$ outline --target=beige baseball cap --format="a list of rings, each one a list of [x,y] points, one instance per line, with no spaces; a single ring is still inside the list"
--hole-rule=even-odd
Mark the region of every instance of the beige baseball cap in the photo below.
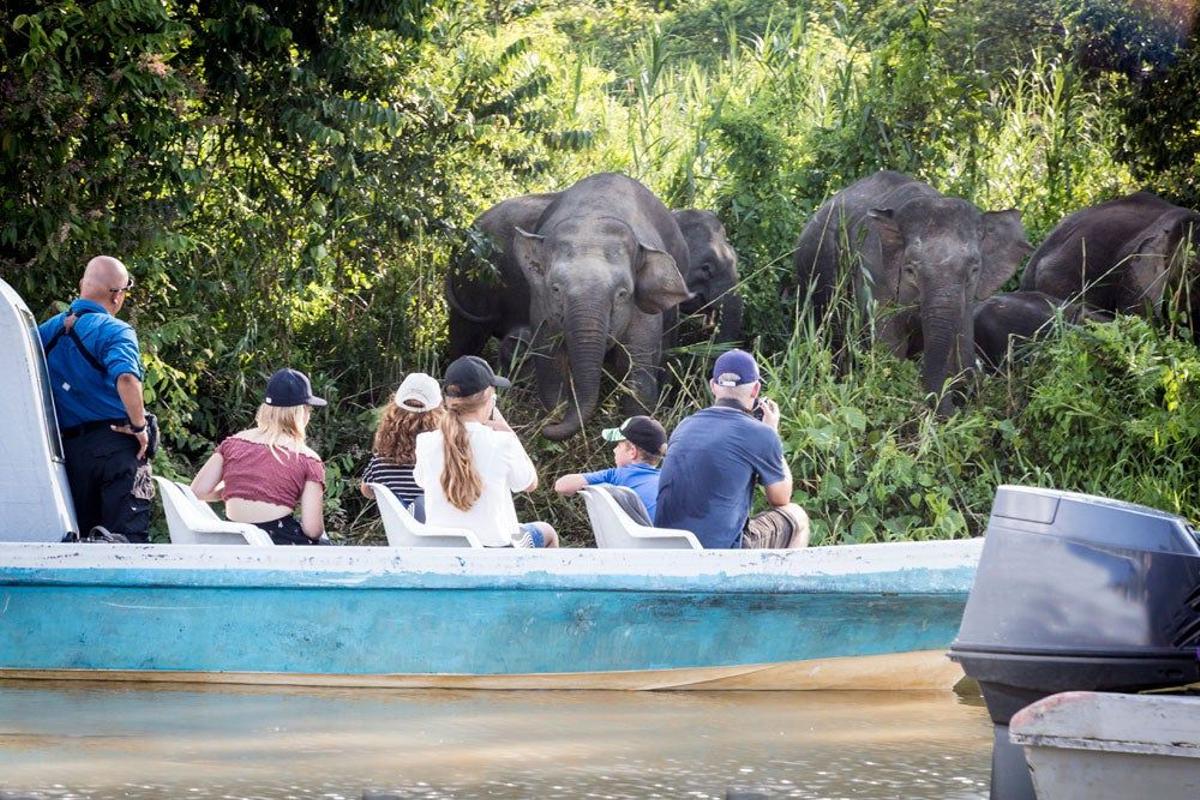
[[[408,412],[422,413],[437,408],[442,404],[442,394],[437,380],[428,374],[422,373],[411,373],[405,377],[395,394],[394,403]]]

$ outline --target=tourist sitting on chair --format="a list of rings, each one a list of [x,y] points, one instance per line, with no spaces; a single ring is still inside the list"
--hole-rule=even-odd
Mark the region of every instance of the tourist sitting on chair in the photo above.
[[[383,412],[373,440],[373,454],[362,476],[361,492],[365,497],[374,498],[374,492],[368,484],[377,483],[387,487],[405,507],[409,509],[419,521],[424,521],[422,491],[413,478],[416,438],[418,434],[436,429],[444,413],[439,385],[433,377],[423,373],[410,373],[404,380]]]
[[[732,350],[722,354],[714,365],[710,387],[716,402],[683,420],[673,431],[661,472],[655,522],[658,527],[691,530],[705,548],[792,548],[807,545],[810,523],[804,510],[791,502],[793,479],[784,457],[779,433],[779,409],[774,401],[760,397],[761,385],[757,364],[749,352]],[[770,509],[750,518],[749,513],[755,484],[763,485]],[[756,407],[761,409],[762,421],[754,417]]]
[[[325,406],[326,401],[313,395],[308,377],[297,370],[282,369],[270,376],[264,401],[257,411],[254,427],[224,439],[192,481],[191,488],[198,498],[207,502],[224,501],[227,519],[237,522],[251,523],[266,531],[276,545],[312,545],[324,543],[323,500],[325,469],[320,457],[306,445],[306,428],[311,416],[311,408]],[[293,514],[298,505],[301,511],[299,521]]]
[[[559,494],[570,495],[589,485],[604,484],[629,487],[635,491],[645,508],[649,520],[654,520],[659,482],[658,464],[667,451],[667,435],[662,425],[649,416],[635,416],[627,419],[617,428],[604,429],[601,435],[604,440],[615,443],[612,453],[616,467],[595,472],[564,475],[557,480],[554,488]]]
[[[557,547],[558,541],[555,529],[545,522],[519,523],[511,494],[532,491],[537,487],[537,472],[517,437],[496,407],[496,388],[509,387],[511,382],[494,374],[487,362],[475,356],[464,356],[451,363],[441,384],[447,410],[437,430],[417,435],[414,480],[424,490],[426,519],[431,526],[463,528],[473,531],[485,547]]]

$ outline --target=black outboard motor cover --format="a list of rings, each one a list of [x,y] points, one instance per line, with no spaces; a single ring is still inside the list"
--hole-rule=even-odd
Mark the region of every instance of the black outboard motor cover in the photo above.
[[[1098,497],[1044,489],[1004,486],[997,490],[976,577],[950,657],[962,665],[966,674],[979,682],[996,731],[991,797],[995,800],[1033,800],[1033,789],[1019,749],[1008,743],[1007,724],[1015,712],[1046,695],[1069,690],[1129,692],[1178,686],[1200,680],[1200,541],[1184,519],[1152,509]]]

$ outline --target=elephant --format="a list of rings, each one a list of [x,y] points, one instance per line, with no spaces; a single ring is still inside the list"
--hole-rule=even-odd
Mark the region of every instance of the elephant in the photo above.
[[[976,351],[986,370],[998,370],[1003,367],[1010,354],[1010,339],[1014,350],[1022,344],[1033,339],[1047,327],[1051,320],[1060,315],[1065,323],[1080,324],[1086,321],[1111,321],[1112,315],[1077,302],[1068,302],[1041,292],[1023,290],[996,294],[976,304],[974,314],[974,328]]]
[[[473,265],[456,264],[447,274],[445,288],[449,320],[449,354],[451,359],[481,353],[490,337],[501,340],[501,361],[507,366],[516,353],[518,342],[529,342],[529,288],[521,269],[511,255],[511,239],[516,228],[533,229],[546,208],[560,195],[556,192],[521,196],[504,201],[492,207],[475,221],[473,227],[483,235],[493,273]]]
[[[449,312],[450,358],[481,353],[490,337],[500,340],[500,364],[509,366],[529,341],[529,289],[520,268],[511,255],[511,241],[515,228],[534,229],[542,213],[562,193],[551,192],[520,196],[497,204],[478,218],[473,227],[484,235],[490,247],[495,274],[477,274],[466,268],[452,269],[447,275],[445,291]],[[736,342],[742,338],[743,300],[736,289],[738,281],[737,256],[718,217],[708,210],[685,209],[672,212],[684,238],[689,254],[689,271],[684,278],[693,297],[678,307],[685,314],[700,314],[717,319],[717,342]],[[664,326],[670,330],[677,322],[671,309],[664,318]],[[669,333],[663,345],[673,346],[675,338]]]
[[[622,174],[603,173],[587,177],[561,192],[519,197],[501,202],[479,218],[476,226],[493,241],[498,274],[493,281],[455,271],[447,280],[452,354],[478,352],[492,335],[510,342],[529,341],[539,398],[547,409],[568,401],[565,419],[542,429],[546,437],[558,441],[577,433],[596,408],[604,362],[609,359],[634,390],[623,398],[624,410],[634,413],[652,407],[658,396],[664,317],[692,296],[684,279],[690,264],[687,244],[671,212],[644,185]]]
[[[1137,192],[1070,214],[1051,233],[1033,255],[1021,279],[1021,289],[1042,291],[1057,298],[1079,300],[1106,311],[1139,314],[1150,317],[1176,313],[1187,315],[1193,338],[1200,340],[1200,259],[1193,245],[1200,236],[1200,213],[1168,202],[1149,192]]]
[[[953,412],[953,401],[945,390],[946,381],[974,364],[974,303],[996,292],[1033,248],[1026,240],[1019,210],[982,211],[967,200],[944,196],[918,179],[892,171],[879,171],[838,192],[819,208],[802,231],[794,253],[794,269],[802,297],[808,292],[813,314],[819,322],[827,313],[839,280],[839,263],[853,265],[848,277],[859,306],[874,313],[876,337],[901,359],[922,354],[921,375],[924,390],[939,396],[937,411],[944,415]]]
[[[692,209],[672,211],[687,244],[689,255],[690,267],[685,279],[693,297],[679,306],[684,314],[703,314],[717,324],[716,340],[722,342],[736,342],[742,339],[743,300],[738,291],[737,255],[727,237],[725,229],[719,218],[711,211]]]

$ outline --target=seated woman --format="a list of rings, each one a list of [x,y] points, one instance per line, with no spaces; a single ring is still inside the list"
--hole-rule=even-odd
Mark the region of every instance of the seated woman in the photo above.
[[[324,531],[323,518],[324,466],[319,456],[306,445],[305,438],[312,406],[326,406],[326,401],[313,395],[309,378],[297,370],[283,369],[273,374],[268,382],[266,396],[256,415],[256,426],[226,438],[199,471],[190,486],[197,497],[207,502],[224,501],[226,517],[233,521],[254,524],[267,531],[276,545],[304,545],[319,544]],[[297,504],[300,508],[300,521],[292,515]]]
[[[417,504],[422,495],[420,487],[413,480],[416,438],[418,434],[436,429],[443,415],[441,391],[436,380],[425,373],[410,373],[404,380],[396,392],[393,400],[383,411],[373,442],[373,454],[362,476],[361,493],[371,499],[375,494],[368,484],[375,483],[385,485],[407,508]],[[418,519],[423,519],[423,514],[413,510]]]
[[[438,430],[417,435],[414,480],[424,489],[427,520],[430,525],[470,529],[488,547],[558,547],[558,538],[554,528],[545,522],[519,523],[511,494],[532,491],[537,487],[537,472],[519,440],[495,406],[495,389],[512,385],[506,379],[496,376],[485,361],[475,356],[465,356],[454,361],[447,370],[443,382],[446,410]]]

